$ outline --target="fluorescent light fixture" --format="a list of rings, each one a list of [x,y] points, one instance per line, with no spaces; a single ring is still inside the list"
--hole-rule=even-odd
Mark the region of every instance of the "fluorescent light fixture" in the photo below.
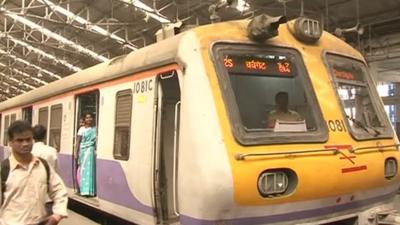
[[[19,83],[19,81],[12,77],[10,77],[10,76],[3,73],[0,73],[0,75],[4,77],[17,83]],[[28,84],[24,83],[23,84],[24,86],[30,89],[34,89],[36,88]],[[8,85],[11,86],[11,84]]]
[[[141,10],[149,16],[158,21],[162,23],[171,23],[171,22],[167,17],[157,13],[156,11],[145,4],[139,0],[119,0],[125,3],[130,4]]]
[[[6,85],[6,86],[11,88],[17,91],[18,92],[20,92],[25,93],[26,91],[22,89],[18,88],[13,85],[3,81],[1,81],[1,84]],[[5,73],[0,73],[0,75],[4,76],[8,76],[4,74]]]
[[[71,70],[76,72],[82,70],[82,69],[67,62],[67,61],[59,59],[54,56],[43,51],[28,44],[13,37],[9,34],[5,35],[7,34],[3,33],[0,30],[0,37],[4,38],[8,38],[15,43],[21,45],[25,47],[29,50],[34,52],[37,54],[61,64],[65,66]]]
[[[104,36],[107,36],[121,44],[127,44],[129,45],[125,45],[133,50],[137,50],[138,48],[137,47],[130,44],[125,40],[122,38],[116,35],[111,33],[104,29],[96,25],[92,25],[91,22],[67,10],[62,7],[56,5],[50,1],[48,0],[40,0],[38,1],[42,3],[49,6],[53,10],[58,12],[64,15],[69,19],[73,20],[83,25],[87,25],[87,29],[94,31]]]
[[[250,9],[250,7],[246,0],[238,0],[238,6],[237,4],[236,9],[241,12],[242,12],[246,11]]]
[[[68,45],[78,51],[88,55],[98,60],[99,61],[103,62],[108,60],[109,59],[105,57],[100,55],[73,42],[64,37],[53,32],[39,25],[38,25],[31,21],[23,17],[19,16],[14,13],[4,9],[0,8],[0,11],[4,11],[4,14],[12,18],[17,21],[26,25],[34,29],[39,31],[45,35],[46,35],[60,42]]]
[[[58,79],[62,79],[61,78],[60,76],[53,73],[43,68],[33,64],[27,61],[12,54],[0,49],[0,54],[3,54],[8,56],[9,57],[30,67],[32,67],[38,70],[47,74],[52,77],[54,77]]]
[[[1,81],[1,85],[2,84],[6,86],[8,87],[6,88],[11,88],[20,93],[26,93],[26,91],[11,84],[3,81]],[[9,77],[5,74],[4,73],[0,73],[0,76],[8,78]],[[8,99],[9,99],[6,95],[5,97]]]
[[[21,75],[36,81],[37,82],[38,82],[44,85],[48,84],[48,82],[46,82],[37,78],[33,77],[30,75],[17,69],[13,68],[10,67],[0,62],[0,66],[4,66],[2,67],[8,68],[10,69],[16,73],[20,74]],[[15,82],[20,82],[18,81],[17,81]]]

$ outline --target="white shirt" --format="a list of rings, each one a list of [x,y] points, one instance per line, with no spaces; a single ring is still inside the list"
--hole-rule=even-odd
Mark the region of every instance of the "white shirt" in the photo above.
[[[67,190],[62,181],[52,167],[48,168],[50,169],[49,185],[47,188],[47,176],[45,167],[38,158],[33,157],[29,165],[25,166],[21,164],[11,155],[10,158],[10,173],[6,182],[6,190],[4,194],[4,202],[0,209],[0,225],[34,225],[46,219],[47,215],[45,207],[45,204],[48,194],[54,202],[53,207],[53,213],[62,216],[67,216],[67,205],[68,199]]]
[[[58,154],[56,149],[50,146],[46,145],[42,142],[35,142],[32,149],[32,154],[38,157],[40,157],[46,160],[51,167],[56,171],[58,171]]]
[[[81,126],[78,131],[77,134],[79,136],[83,136],[83,135],[86,131],[87,130],[91,127],[89,127]]]
[[[268,120],[274,120],[291,121],[301,121],[302,119],[300,115],[296,112],[291,110],[289,110],[286,112],[279,111],[275,110],[272,110],[269,115]]]

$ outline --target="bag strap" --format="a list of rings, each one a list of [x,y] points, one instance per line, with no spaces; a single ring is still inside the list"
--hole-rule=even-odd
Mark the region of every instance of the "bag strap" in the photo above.
[[[49,192],[50,175],[50,170],[48,162],[44,159],[40,157],[38,157],[42,164],[44,165],[46,172],[47,177],[46,178],[47,188],[47,192]]]
[[[9,158],[5,158],[1,163],[1,197],[1,205],[3,204],[4,198],[4,194],[6,190],[6,182],[9,174],[10,166]]]

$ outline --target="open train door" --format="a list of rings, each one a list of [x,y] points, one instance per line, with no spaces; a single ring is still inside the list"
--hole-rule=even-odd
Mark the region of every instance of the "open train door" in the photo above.
[[[94,116],[92,126],[97,127],[99,115],[99,90],[95,90],[89,92],[80,94],[76,96],[75,101],[75,120],[74,143],[75,148],[77,133],[80,127],[79,120],[84,117],[86,113],[90,113]],[[73,178],[72,176],[73,186],[76,194],[75,198],[79,197],[79,186],[77,178],[78,170],[78,166],[75,155],[74,155],[76,151],[72,150],[72,170]]]
[[[180,111],[180,106],[181,94],[179,82],[180,70],[170,70],[157,75],[157,95],[155,103],[156,110],[155,143],[154,166],[154,197],[157,216],[157,224],[171,224],[179,221],[177,181],[178,154]]]

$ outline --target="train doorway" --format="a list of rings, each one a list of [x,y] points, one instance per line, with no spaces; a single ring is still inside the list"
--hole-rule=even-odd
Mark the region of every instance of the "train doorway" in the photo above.
[[[96,154],[97,132],[97,127],[99,115],[98,116],[99,108],[99,90],[94,91],[78,95],[75,100],[75,124],[76,128],[74,131],[74,148],[72,160],[73,176],[73,180],[75,192],[78,196],[82,196],[82,198],[96,200],[92,198],[96,196],[96,189],[97,185],[96,180]],[[88,117],[92,118],[90,123],[84,124]]]
[[[158,75],[158,91],[157,98],[156,134],[156,144],[154,176],[154,196],[157,215],[157,224],[170,224],[178,221],[179,217],[178,207],[177,184],[177,175],[179,143],[180,104],[181,96],[177,70],[173,70]]]

